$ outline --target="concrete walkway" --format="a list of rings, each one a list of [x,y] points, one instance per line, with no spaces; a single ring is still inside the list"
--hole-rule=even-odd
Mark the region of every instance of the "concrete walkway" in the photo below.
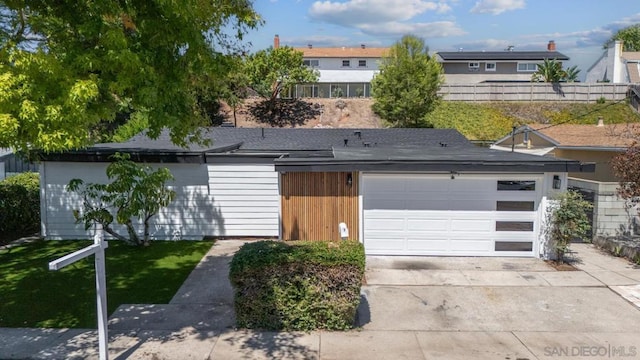
[[[435,358],[458,359],[555,359],[640,358],[640,267],[602,253],[588,244],[574,244],[576,265],[581,271],[557,271],[538,259],[500,258],[372,257],[367,258],[367,280],[358,316],[359,330],[347,332],[323,332],[301,333],[239,331],[233,328],[234,321],[232,292],[227,277],[229,260],[242,241],[219,241],[205,256],[168,305],[133,304],[120,306],[110,318],[110,359],[428,359]],[[97,359],[96,331],[77,329],[4,329],[0,330],[0,359]]]

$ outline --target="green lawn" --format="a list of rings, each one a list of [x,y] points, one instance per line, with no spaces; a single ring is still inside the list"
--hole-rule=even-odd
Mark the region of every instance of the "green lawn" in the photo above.
[[[90,240],[68,241],[39,241],[0,251],[0,327],[63,327],[96,328],[95,282],[94,257],[89,257],[58,271],[48,271],[48,262],[91,244]],[[132,303],[167,304],[192,270],[212,245],[212,241],[158,241],[147,247],[132,247],[118,241],[110,241],[106,254],[108,309],[109,315],[121,304]]]

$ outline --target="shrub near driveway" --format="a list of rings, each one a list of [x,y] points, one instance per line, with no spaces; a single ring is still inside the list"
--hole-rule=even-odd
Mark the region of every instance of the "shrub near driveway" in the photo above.
[[[277,241],[262,241],[243,245],[235,255],[231,263],[229,276],[235,292],[235,308],[238,327],[275,330],[308,331],[317,329],[336,330],[352,328],[360,298],[360,292],[365,266],[365,257],[363,245],[356,241],[328,242],[304,242],[288,243]]]

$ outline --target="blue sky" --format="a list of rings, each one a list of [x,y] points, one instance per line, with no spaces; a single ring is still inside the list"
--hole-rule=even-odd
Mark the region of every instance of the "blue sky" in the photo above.
[[[246,39],[252,43],[251,52],[272,46],[274,34],[279,34],[281,45],[304,46],[311,44],[318,47],[335,46],[358,46],[362,43],[372,47],[389,46],[405,34],[409,33],[424,38],[431,51],[456,51],[460,48],[470,51],[488,51],[503,50],[512,44],[516,50],[545,50],[549,40],[555,40],[557,50],[572,58],[568,65],[579,65],[582,77],[602,52],[602,45],[616,30],[640,22],[640,0],[442,0],[436,1],[408,0],[255,0],[254,7],[266,23],[256,31],[250,32]]]

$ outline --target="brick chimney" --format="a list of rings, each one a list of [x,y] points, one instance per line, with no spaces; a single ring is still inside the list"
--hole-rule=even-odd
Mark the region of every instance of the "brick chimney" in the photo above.
[[[556,45],[554,40],[550,40],[548,43],[547,47],[547,51],[556,51]]]
[[[274,38],[273,48],[276,49],[278,49],[280,44],[279,36],[277,33]]]

